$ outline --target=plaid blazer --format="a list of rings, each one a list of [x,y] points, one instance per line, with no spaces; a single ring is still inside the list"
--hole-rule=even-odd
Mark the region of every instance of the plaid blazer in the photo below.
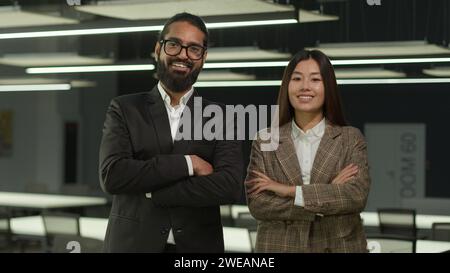
[[[364,209],[368,195],[370,183],[368,167],[366,144],[363,136],[359,130],[350,126],[341,127],[332,125],[326,120],[326,128],[315,157],[311,172],[311,180],[309,185],[303,185],[300,168],[294,144],[291,138],[291,122],[280,127],[279,134],[279,147],[274,151],[261,151],[260,146],[262,142],[259,136],[253,141],[248,170],[258,170],[278,182],[290,185],[302,186],[305,207],[294,206],[294,198],[283,198],[265,190],[253,199],[248,198],[248,203],[251,214],[258,220],[258,227],[256,245],[256,252],[367,252],[367,245],[361,218],[359,214]],[[358,165],[359,170],[355,178],[341,185],[331,184],[332,179],[345,167],[351,163]],[[246,180],[253,178],[248,171]]]

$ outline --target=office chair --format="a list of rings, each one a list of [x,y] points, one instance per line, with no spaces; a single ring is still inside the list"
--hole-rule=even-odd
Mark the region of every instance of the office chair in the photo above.
[[[254,230],[248,229],[249,235],[251,246],[252,253],[255,253],[256,240],[257,236],[257,230]]]
[[[381,234],[379,235],[368,235],[367,238],[368,245],[368,249],[370,253],[416,253],[416,238],[412,237],[396,235],[385,235]]]
[[[386,208],[385,208],[377,210],[379,218],[379,225],[381,234],[406,236],[410,237],[417,238],[416,217],[416,211],[413,209]]]
[[[432,226],[432,238],[433,240],[444,241],[450,241],[450,223],[433,223]]]
[[[220,205],[220,210],[222,225],[225,226],[230,226],[230,227],[234,226],[234,220],[232,216],[232,205],[222,205],[221,207]]]
[[[0,249],[7,249],[11,246],[12,240],[12,234],[10,224],[10,217],[7,211],[0,211]]]
[[[256,230],[257,226],[257,220],[248,212],[241,212],[237,214],[239,215],[238,216],[234,221],[235,227],[239,227],[246,228],[250,230]]]
[[[79,215],[77,214],[66,213],[52,212],[43,212],[42,215],[44,226],[46,241],[46,250],[50,251],[53,245],[54,240],[55,236],[60,235],[65,235],[80,236],[80,232]]]

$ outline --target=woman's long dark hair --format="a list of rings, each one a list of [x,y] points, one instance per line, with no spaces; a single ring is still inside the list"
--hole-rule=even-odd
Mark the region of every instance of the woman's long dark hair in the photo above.
[[[325,54],[318,50],[301,50],[293,56],[285,70],[278,96],[277,103],[279,107],[279,127],[291,121],[294,116],[294,110],[289,100],[288,89],[292,74],[298,63],[304,60],[312,59],[316,61],[319,66],[324,86],[325,98],[324,97],[323,113],[324,117],[330,122],[335,125],[344,126],[347,124],[343,111],[341,99],[337,85],[335,74],[331,62]]]

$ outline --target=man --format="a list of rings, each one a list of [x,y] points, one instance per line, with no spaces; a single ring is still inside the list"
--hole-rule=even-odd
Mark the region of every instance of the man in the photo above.
[[[113,99],[107,112],[100,150],[100,179],[103,190],[114,195],[104,246],[106,252],[224,252],[224,247],[219,205],[232,203],[238,200],[241,193],[243,174],[241,143],[233,140],[189,140],[176,138],[181,116],[194,112],[194,98],[196,94],[192,87],[205,62],[207,51],[208,32],[204,23],[199,17],[186,13],[182,13],[174,16],[166,23],[155,46],[155,55],[159,83],[149,92],[123,96]],[[205,123],[208,119],[201,117],[200,120],[191,118],[192,124]],[[203,106],[213,104],[203,99]]]

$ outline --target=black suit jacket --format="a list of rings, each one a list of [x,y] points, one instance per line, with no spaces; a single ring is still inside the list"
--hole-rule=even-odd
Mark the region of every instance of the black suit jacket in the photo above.
[[[180,140],[173,143],[166,108],[156,86],[151,92],[141,93],[117,97],[112,100],[107,112],[100,149],[99,173],[102,189],[114,196],[104,246],[105,252],[160,252],[164,249],[170,229],[172,228],[178,251],[185,252],[224,252],[223,237],[219,205],[237,202],[241,194],[243,175],[243,170],[241,142],[221,140]],[[187,164],[184,155],[195,154],[212,164],[214,171],[211,175],[189,177]],[[195,91],[185,106],[193,112],[194,104]],[[207,120],[202,117],[193,120],[192,125],[200,120],[204,124]],[[149,192],[153,193],[151,200],[144,195]],[[203,99],[203,107],[212,103]]]

